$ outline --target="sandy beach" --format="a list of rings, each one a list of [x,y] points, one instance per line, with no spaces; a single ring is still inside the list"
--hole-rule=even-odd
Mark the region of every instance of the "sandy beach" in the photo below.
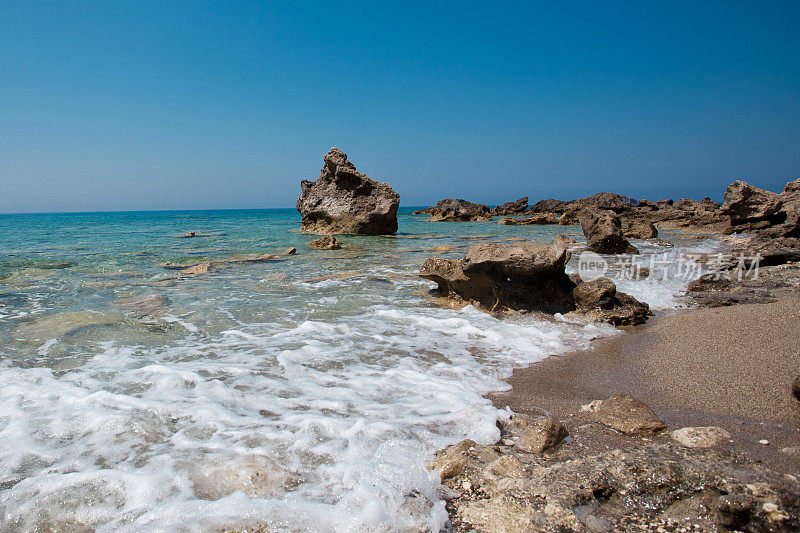
[[[790,387],[800,368],[800,299],[793,297],[766,304],[754,304],[694,310],[650,320],[646,325],[629,329],[615,338],[598,340],[592,349],[551,358],[516,371],[509,381],[514,389],[490,395],[498,407],[509,407],[515,412],[535,414],[545,411],[570,423],[575,442],[590,449],[604,449],[625,444],[630,439],[600,428],[589,414],[580,411],[581,405],[619,393],[627,393],[651,406],[671,428],[713,425],[723,427],[734,436],[734,448],[744,451],[751,457],[781,471],[798,473],[798,458],[779,450],[800,445],[800,411],[790,393]],[[769,446],[758,442],[767,439]]]

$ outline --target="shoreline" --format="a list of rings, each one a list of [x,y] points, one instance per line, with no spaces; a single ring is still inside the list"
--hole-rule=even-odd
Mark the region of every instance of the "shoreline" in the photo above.
[[[733,448],[779,471],[796,474],[800,473],[800,460],[780,450],[800,445],[800,410],[791,396],[791,385],[800,367],[800,298],[785,296],[772,303],[748,303],[718,308],[691,308],[681,312],[652,318],[644,325],[626,328],[617,336],[594,340],[591,348],[551,357],[515,371],[507,381],[513,388],[486,395],[500,409],[509,408],[515,413],[553,416],[567,425],[576,441],[589,452],[636,444],[638,439],[617,434],[596,423],[592,414],[581,410],[583,405],[621,393],[630,395],[651,407],[671,429],[692,426],[718,426],[728,431],[734,439]],[[774,344],[757,353],[758,346],[768,340]],[[729,344],[720,343],[721,338],[729,338]],[[762,439],[769,440],[769,445],[759,444]],[[745,352],[752,352],[751,357],[742,357]],[[745,368],[739,362],[753,363]],[[666,432],[660,438],[670,438]]]

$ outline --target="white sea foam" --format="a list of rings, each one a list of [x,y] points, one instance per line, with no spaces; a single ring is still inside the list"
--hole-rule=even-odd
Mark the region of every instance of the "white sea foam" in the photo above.
[[[467,436],[485,444],[496,440],[498,412],[482,394],[507,387],[501,379],[512,369],[570,349],[587,347],[590,339],[615,331],[606,326],[566,324],[529,318],[501,321],[471,308],[455,311],[430,308],[403,309],[377,304],[365,312],[333,322],[306,320],[287,326],[283,323],[251,324],[205,339],[154,349],[109,345],[84,365],[61,375],[45,368],[0,367],[0,482],[6,488],[0,507],[4,531],[46,528],[55,524],[96,527],[99,531],[204,530],[217,526],[266,525],[276,529],[316,531],[369,531],[439,529],[447,515],[436,495],[437,479],[424,466],[434,450]]]

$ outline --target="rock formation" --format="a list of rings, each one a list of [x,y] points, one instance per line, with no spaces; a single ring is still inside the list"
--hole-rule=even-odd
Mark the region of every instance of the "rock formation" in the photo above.
[[[626,294],[617,291],[613,281],[603,278],[585,283],[570,278],[564,271],[570,254],[563,246],[528,243],[507,244],[481,243],[470,247],[462,260],[430,258],[424,263],[419,276],[437,283],[436,295],[472,304],[486,311],[493,312],[519,311],[524,312],[538,311],[551,314],[572,312],[589,320],[602,321],[617,325],[631,325],[643,323],[649,313],[649,306]]]
[[[512,202],[507,202],[496,207],[491,210],[491,214],[497,216],[515,215],[522,214],[528,211],[528,197],[526,196]]]
[[[493,219],[490,208],[483,204],[479,204],[460,199],[446,199],[438,202],[431,212],[431,221],[489,221]]]
[[[622,232],[620,217],[611,211],[604,211],[590,208],[583,211],[581,222],[583,232],[587,240],[587,249],[596,253],[611,254],[638,254],[638,250],[627,241]]]
[[[341,150],[334,147],[324,156],[324,166],[316,182],[301,180],[301,192],[297,204],[297,209],[302,216],[301,230],[308,233],[323,234],[344,234],[377,235],[394,234],[397,230],[397,212],[399,205],[399,196],[388,184],[375,181],[360,173]]]

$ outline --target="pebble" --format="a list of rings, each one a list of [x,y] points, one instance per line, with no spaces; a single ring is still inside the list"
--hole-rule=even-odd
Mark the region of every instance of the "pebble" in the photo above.
[[[769,440],[765,439],[761,439],[760,441],[759,439],[759,443],[766,446],[770,444]]]

